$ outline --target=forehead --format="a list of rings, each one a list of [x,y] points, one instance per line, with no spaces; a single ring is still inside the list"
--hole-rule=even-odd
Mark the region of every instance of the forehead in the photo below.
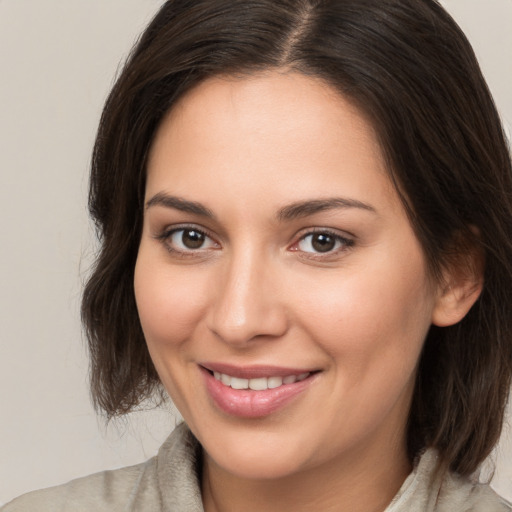
[[[273,71],[243,78],[217,77],[204,81],[185,95],[166,116],[157,133],[150,153],[146,196],[165,191],[186,195],[192,186],[197,200],[209,202],[221,191],[224,199],[242,194],[247,198],[259,193],[266,202],[270,200],[269,190],[276,192],[276,201],[285,202],[297,201],[314,196],[350,195],[364,201],[376,196],[395,202],[396,194],[388,177],[383,156],[372,125],[354,105],[322,80],[298,74]],[[212,190],[213,183],[218,190]]]

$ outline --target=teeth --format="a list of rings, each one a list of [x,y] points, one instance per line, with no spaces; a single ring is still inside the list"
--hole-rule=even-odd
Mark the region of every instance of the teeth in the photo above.
[[[253,390],[263,390],[268,389],[267,378],[253,378],[255,379],[250,379],[248,382],[249,388]]]
[[[298,375],[291,375],[284,377],[277,376],[248,379],[234,377],[218,372],[214,372],[215,379],[234,389],[240,390],[249,389],[259,391],[261,390],[272,389],[279,387],[284,384],[292,384],[306,379],[310,374],[310,372],[306,372]]]
[[[250,380],[241,378],[231,377],[230,380],[231,380],[230,385],[233,389],[239,389],[239,390],[243,389],[247,389],[249,386],[249,381]]]
[[[282,385],[283,384],[283,380],[282,377],[269,377],[267,380],[267,384],[269,389],[273,389]]]

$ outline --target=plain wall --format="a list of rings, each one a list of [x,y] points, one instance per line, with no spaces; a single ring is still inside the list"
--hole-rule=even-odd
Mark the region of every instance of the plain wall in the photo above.
[[[151,457],[176,422],[172,410],[140,413],[107,429],[96,417],[90,405],[87,386],[87,358],[79,322],[80,293],[94,247],[94,239],[86,212],[87,176],[92,144],[101,108],[120,62],[127,54],[135,38],[161,4],[161,0],[0,0],[0,390],[0,504],[23,492],[64,482],[99,470],[133,464]],[[512,0],[445,0],[444,4],[462,26],[473,44],[505,122],[512,124]],[[493,484],[504,495],[512,499],[512,446],[508,427],[498,451],[498,469]]]

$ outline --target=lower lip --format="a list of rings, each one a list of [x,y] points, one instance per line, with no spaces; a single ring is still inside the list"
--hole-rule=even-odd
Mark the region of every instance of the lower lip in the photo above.
[[[285,384],[277,388],[258,391],[252,390],[237,390],[230,387],[226,386],[216,379],[211,373],[204,369],[202,369],[203,376],[210,396],[219,409],[230,415],[245,418],[257,418],[267,416],[283,408],[291,402],[296,397],[307,389],[314,379],[315,374],[311,375],[307,379],[290,384]]]

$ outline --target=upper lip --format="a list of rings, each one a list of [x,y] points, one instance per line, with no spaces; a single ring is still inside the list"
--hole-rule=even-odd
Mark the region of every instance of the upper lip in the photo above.
[[[298,375],[315,371],[314,369],[285,367],[270,365],[256,365],[244,366],[213,362],[207,362],[205,363],[201,363],[200,366],[212,372],[216,372],[228,375],[233,377],[250,379],[255,378],[272,377],[277,376],[284,377],[292,375]]]

